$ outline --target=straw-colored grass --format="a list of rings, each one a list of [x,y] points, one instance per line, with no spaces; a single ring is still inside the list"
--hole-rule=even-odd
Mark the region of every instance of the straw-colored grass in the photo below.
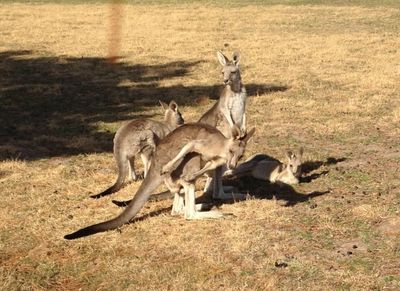
[[[189,290],[384,290],[400,289],[399,195],[400,131],[400,11],[398,6],[340,6],[230,5],[170,4],[164,5],[122,5],[121,58],[114,64],[107,63],[110,7],[106,4],[78,5],[40,5],[14,4],[0,5],[0,122],[0,187],[2,209],[0,213],[0,290]],[[306,159],[303,183],[287,190],[252,181],[241,183],[254,197],[249,200],[220,205],[221,211],[233,213],[235,218],[223,220],[189,221],[169,215],[171,201],[147,203],[140,215],[152,214],[145,219],[112,231],[73,241],[64,241],[64,235],[81,227],[114,217],[122,210],[111,204],[111,199],[127,199],[133,196],[141,182],[132,183],[113,196],[97,200],[89,199],[89,195],[103,190],[115,181],[116,169],[112,154],[112,136],[124,120],[141,117],[162,119],[157,100],[177,100],[187,121],[196,121],[215,101],[221,88],[220,68],[216,58],[215,50],[222,50],[229,55],[235,50],[241,51],[242,78],[249,91],[247,114],[249,127],[257,126],[257,134],[249,145],[246,156],[260,151],[283,160],[285,149],[304,146]]]

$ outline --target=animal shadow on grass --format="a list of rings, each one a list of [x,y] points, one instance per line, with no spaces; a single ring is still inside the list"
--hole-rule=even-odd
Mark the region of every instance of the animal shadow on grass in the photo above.
[[[323,166],[328,167],[334,165],[335,165],[346,160],[347,159],[343,157],[341,158],[328,157],[326,161],[307,161],[303,163],[302,164],[302,171],[303,175],[300,179],[301,184],[302,183],[309,183],[318,178],[329,173],[329,170],[325,170],[318,173],[315,173],[310,174],[310,173],[316,170],[317,170]]]
[[[292,186],[285,184],[273,184],[269,182],[256,179],[252,177],[241,177],[241,178],[232,180],[227,183],[239,189],[239,192],[244,193],[248,192],[250,196],[256,199],[273,199],[286,201],[285,202],[284,206],[293,206],[299,203],[306,202],[316,197],[324,195],[329,193],[331,191],[315,191],[311,193],[305,194],[297,192]],[[218,204],[222,204],[222,202],[218,202]]]
[[[243,193],[249,193],[254,199],[271,199],[284,200],[285,202],[284,206],[293,206],[299,203],[307,202],[316,197],[327,194],[331,191],[317,191],[307,194],[298,193],[294,188],[289,185],[282,185],[272,184],[268,182],[255,179],[251,177],[243,177],[239,179],[230,180],[228,184],[237,188]],[[196,199],[196,203],[200,203],[211,204],[218,207],[224,204],[231,204],[237,201],[232,193],[232,200],[212,200],[208,194],[204,194]],[[169,199],[172,201],[173,195],[168,191],[167,191],[156,194],[162,196],[160,199],[150,199],[154,201]],[[122,201],[112,200],[113,203],[119,207],[125,207],[132,201],[130,200]],[[166,212],[172,208],[171,207],[163,209],[159,211],[155,211],[147,215],[146,217],[155,216]],[[140,220],[145,219],[145,217],[141,217]]]
[[[292,206],[301,202],[306,202],[315,197],[327,194],[331,191],[317,191],[307,194],[298,193],[292,186],[285,184],[273,184],[266,181],[259,180],[251,177],[241,177],[243,178],[224,179],[227,184],[238,189],[243,193],[251,193],[252,196],[258,199],[270,199],[285,200],[286,202],[285,206]],[[307,161],[302,164],[302,176],[300,179],[300,183],[308,183],[326,174],[330,172],[326,170],[319,173],[314,173],[310,175],[306,175],[324,166],[330,166],[345,161],[346,157],[338,158],[329,157],[326,161]],[[159,201],[173,198],[173,195],[168,190],[160,193],[150,196],[149,201]],[[131,200],[120,201],[116,200],[112,200],[112,202],[119,207],[125,207],[129,204]],[[205,194],[195,200],[199,203],[206,203],[211,201],[209,196]],[[224,204],[235,202],[234,194],[232,200],[223,201],[212,201],[217,206]],[[275,160],[274,158],[267,156],[264,157],[268,159]]]
[[[195,70],[203,61],[179,61],[156,64],[129,64],[122,61],[112,64],[104,58],[89,57],[38,56],[32,51],[17,50],[0,52],[0,123],[0,160],[15,158],[33,160],[50,157],[65,156],[96,152],[111,152],[113,135],[107,127],[102,126],[102,122],[113,122],[142,117],[149,118],[153,115],[142,115],[145,106],[158,106],[158,99],[168,102],[173,99],[181,105],[193,105],[198,98],[206,96],[212,99],[218,99],[223,86],[219,84],[212,84],[205,86],[185,86],[180,84],[168,86],[160,85],[165,81],[183,77]],[[287,86],[280,86],[260,84],[245,84],[249,92],[249,96],[287,90]],[[217,68],[214,74],[219,74]]]

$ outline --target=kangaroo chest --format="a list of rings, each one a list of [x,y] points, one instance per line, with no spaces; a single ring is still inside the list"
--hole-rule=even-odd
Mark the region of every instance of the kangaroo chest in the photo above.
[[[247,95],[245,91],[243,89],[242,92],[236,93],[232,92],[232,95],[228,98],[227,102],[227,106],[230,112],[232,118],[235,124],[240,125],[242,125],[243,121],[243,117],[245,112],[246,103],[246,99]]]

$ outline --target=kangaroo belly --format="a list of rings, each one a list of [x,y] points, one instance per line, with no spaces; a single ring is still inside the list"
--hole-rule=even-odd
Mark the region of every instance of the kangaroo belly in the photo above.
[[[235,124],[242,126],[245,112],[246,102],[246,95],[245,91],[240,93],[235,93],[233,97],[233,98],[230,99],[231,101],[229,105],[232,118]]]
[[[276,177],[279,166],[279,163],[278,163],[274,161],[261,161],[256,165],[252,171],[252,176],[257,179],[274,182]]]

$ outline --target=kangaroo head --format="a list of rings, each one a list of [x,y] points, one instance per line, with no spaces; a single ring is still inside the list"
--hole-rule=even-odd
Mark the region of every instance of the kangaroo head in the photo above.
[[[232,127],[231,137],[228,142],[227,147],[227,162],[226,164],[228,169],[230,170],[236,167],[238,162],[242,157],[245,151],[245,150],[247,143],[253,135],[255,131],[255,128],[253,128],[247,133],[241,134],[241,132],[239,128],[235,125]]]
[[[222,69],[223,81],[225,85],[236,85],[240,83],[241,79],[239,67],[240,57],[239,53],[235,52],[233,55],[232,60],[231,62],[222,52],[218,51],[217,54],[218,59],[223,68]]]
[[[286,154],[287,159],[287,163],[286,167],[288,171],[289,171],[297,178],[299,178],[301,175],[301,169],[303,152],[303,148],[300,148],[298,152],[299,153],[293,153],[292,151],[288,151]]]
[[[178,106],[176,102],[175,101],[171,101],[168,106],[165,102],[159,101],[161,106],[165,110],[164,119],[165,123],[172,129],[174,129],[183,124],[184,124],[184,120],[179,110],[178,111]]]

